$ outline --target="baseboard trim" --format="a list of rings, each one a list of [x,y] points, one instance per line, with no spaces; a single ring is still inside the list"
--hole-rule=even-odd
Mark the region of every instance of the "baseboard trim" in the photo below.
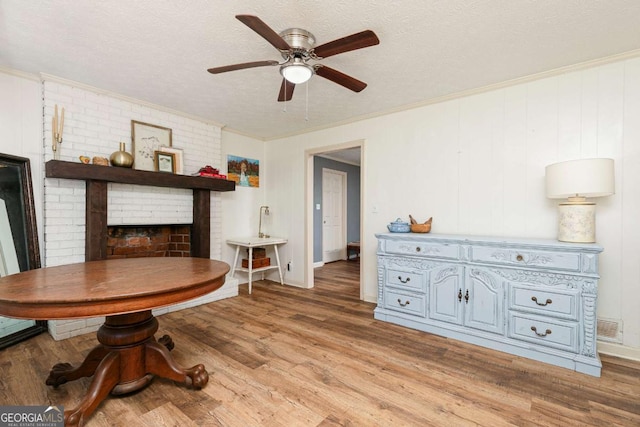
[[[324,266],[324,262],[320,261],[321,262],[315,262],[313,265],[314,270],[315,268],[319,268]]]
[[[598,341],[597,346],[599,354],[600,353],[631,360],[640,362],[640,348],[634,348],[617,344],[613,344],[611,343]]]
[[[371,303],[377,303],[377,298],[378,298],[377,294],[373,294],[375,295],[364,295],[364,297],[363,301]]]

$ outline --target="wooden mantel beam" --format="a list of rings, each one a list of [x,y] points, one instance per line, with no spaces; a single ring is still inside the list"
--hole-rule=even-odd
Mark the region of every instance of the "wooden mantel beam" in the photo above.
[[[52,160],[45,164],[45,173],[47,178],[53,178],[83,180],[86,182],[86,218],[85,257],[86,261],[106,259],[107,231],[107,182],[172,188],[193,189],[193,215],[191,255],[195,257],[204,258],[210,258],[210,191],[224,192],[229,191],[235,191],[235,182],[228,180],[145,171],[122,168]]]

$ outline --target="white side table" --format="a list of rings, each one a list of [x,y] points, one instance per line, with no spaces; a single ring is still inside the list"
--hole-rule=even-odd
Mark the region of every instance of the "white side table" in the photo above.
[[[227,244],[234,245],[236,246],[235,258],[231,269],[230,275],[233,279],[236,271],[248,272],[249,295],[252,291],[252,274],[258,272],[262,272],[273,269],[277,269],[279,274],[281,284],[283,285],[283,277],[278,250],[278,245],[285,244],[288,240],[284,238],[272,237],[267,238],[251,237],[241,237],[227,240]],[[273,246],[276,259],[276,265],[272,265],[258,268],[252,268],[253,253],[253,248],[258,247],[266,247],[269,246]],[[248,268],[240,267],[237,266],[240,250],[242,248],[249,248],[248,263]]]

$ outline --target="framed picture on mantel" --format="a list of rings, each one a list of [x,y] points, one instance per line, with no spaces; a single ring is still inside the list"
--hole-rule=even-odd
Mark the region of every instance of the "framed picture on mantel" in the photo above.
[[[168,153],[159,151],[155,151],[154,156],[155,154],[155,171],[162,172],[175,173],[175,153]]]
[[[155,171],[155,152],[159,150],[161,146],[172,147],[172,129],[136,121],[132,119],[131,124],[132,146],[132,152],[134,159],[133,168],[138,170]]]
[[[166,153],[173,153],[175,156],[175,165],[174,163],[175,170],[174,174],[183,175],[184,173],[184,168],[183,151],[182,149],[163,146],[159,148],[159,151]]]

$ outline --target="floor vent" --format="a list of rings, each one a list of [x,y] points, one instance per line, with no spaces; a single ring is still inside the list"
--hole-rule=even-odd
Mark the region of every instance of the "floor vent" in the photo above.
[[[604,341],[618,343],[622,343],[622,321],[613,319],[597,319],[597,335],[599,340]]]

